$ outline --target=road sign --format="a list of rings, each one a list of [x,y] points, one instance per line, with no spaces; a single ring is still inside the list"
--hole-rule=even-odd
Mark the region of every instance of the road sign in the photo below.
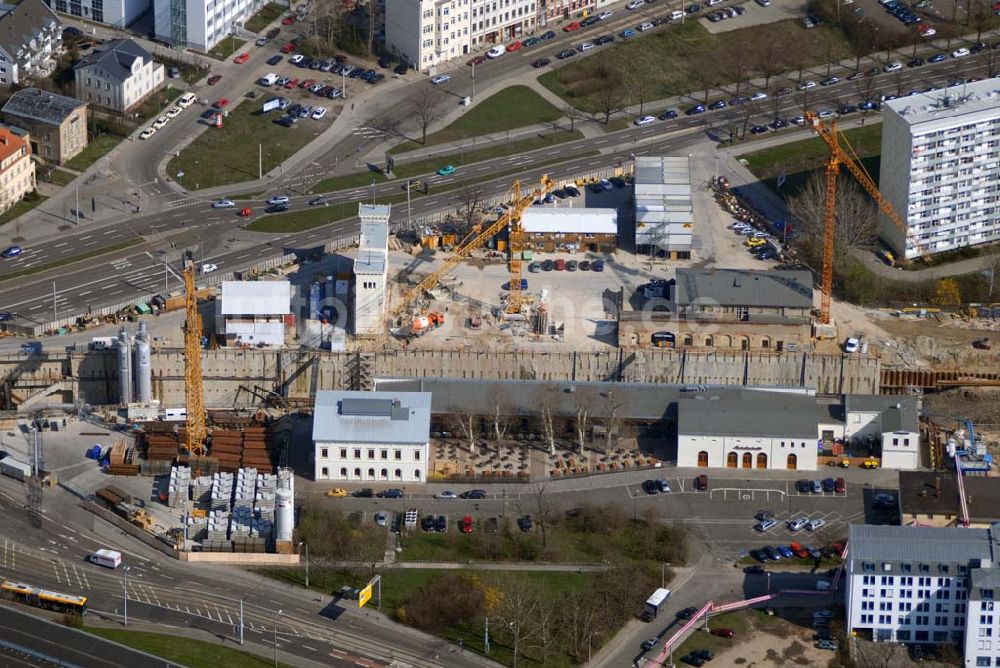
[[[362,608],[372,598],[373,594],[373,583],[369,583],[367,586],[360,590],[359,597],[359,608]]]

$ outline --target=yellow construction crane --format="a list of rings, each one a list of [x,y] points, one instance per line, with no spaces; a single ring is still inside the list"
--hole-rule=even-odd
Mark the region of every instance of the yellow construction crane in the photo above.
[[[387,320],[391,322],[403,312],[409,304],[437,285],[442,277],[449,273],[475,250],[484,246],[488,241],[505,228],[510,226],[510,275],[508,313],[519,313],[521,302],[521,248],[523,236],[520,225],[520,219],[524,210],[531,206],[536,199],[544,197],[554,189],[554,183],[546,173],[540,178],[539,185],[529,191],[523,191],[519,180],[514,182],[509,190],[511,205],[499,219],[483,230],[476,229],[466,238],[443,264],[406,293],[388,312]]]
[[[820,318],[820,322],[825,325],[830,323],[834,245],[834,230],[836,222],[836,183],[840,165],[844,165],[860,184],[873,198],[879,207],[905,235],[909,239],[907,224],[899,215],[888,200],[883,197],[871,177],[860,163],[845,136],[844,141],[847,146],[847,151],[841,146],[836,121],[831,121],[829,125],[823,123],[815,112],[806,111],[805,116],[812,128],[827,145],[830,152],[825,168],[826,186]]]
[[[207,435],[206,416],[204,406],[203,381],[201,358],[202,321],[198,308],[195,281],[195,270],[193,262],[188,261],[183,272],[185,291],[186,320],[184,330],[185,354],[186,430],[185,447],[191,456],[202,456],[206,454],[205,441]]]

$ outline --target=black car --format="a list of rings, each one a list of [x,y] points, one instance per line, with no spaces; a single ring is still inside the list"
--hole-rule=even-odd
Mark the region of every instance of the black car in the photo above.
[[[539,35],[539,39],[543,41],[550,40],[556,37],[556,33],[550,30],[540,36]]]
[[[322,196],[318,196],[308,201],[308,206],[328,206],[329,202],[326,198]]]
[[[359,498],[370,498],[374,497],[374,493],[373,489],[369,488],[363,488],[354,492],[352,496]]]
[[[379,497],[393,499],[400,498],[404,498],[404,494],[403,490],[396,488],[390,488],[379,493]]]
[[[988,45],[982,42],[980,42],[970,47],[970,53],[977,54],[988,49]]]
[[[565,189],[562,188],[554,190],[552,194],[560,200],[569,197],[569,195]]]
[[[276,121],[279,125],[286,127],[290,127],[296,123],[298,119],[295,116],[287,115],[282,117]]]
[[[267,60],[267,64],[272,66],[280,64],[283,60],[283,57],[280,55],[275,55]]]
[[[274,27],[265,34],[268,39],[273,39],[278,36],[280,32],[280,28]]]
[[[658,116],[659,120],[665,120],[677,118],[678,114],[676,110],[672,109],[668,109],[663,112]]]
[[[574,186],[566,186],[564,189],[567,194],[571,197],[579,197],[582,193]]]
[[[750,556],[762,563],[768,561],[768,556],[765,550],[761,549],[754,549],[749,552]]]
[[[750,133],[755,135],[762,134],[767,132],[766,126],[760,125],[753,125],[750,129]]]
[[[839,106],[837,111],[839,115],[845,115],[856,112],[858,110],[856,106],[851,104],[844,104]]]
[[[611,43],[615,40],[614,36],[610,35],[603,35],[596,38],[593,43],[598,46]]]
[[[387,69],[391,66],[391,58],[388,56],[383,56],[379,58],[378,63],[380,67]]]
[[[697,612],[697,608],[693,607],[687,607],[677,613],[676,616],[678,619],[687,620],[691,619]]]
[[[554,261],[547,259],[542,262],[541,266],[543,271],[548,272],[554,270]]]
[[[533,522],[530,516],[526,515],[517,519],[517,524],[519,529],[523,532],[533,532]]]
[[[579,22],[582,27],[588,27],[597,23],[600,19],[597,18],[597,16],[590,16]]]
[[[402,62],[394,68],[394,72],[398,75],[404,75],[408,72],[409,68],[408,63]]]
[[[788,126],[788,121],[784,119],[776,119],[768,125],[774,130],[778,130],[784,128]]]
[[[474,489],[466,491],[460,494],[460,497],[464,499],[484,499],[488,496],[485,490]]]
[[[691,656],[700,658],[704,661],[711,661],[715,657],[714,653],[710,650],[706,649],[699,649],[691,652]]]
[[[907,62],[907,66],[911,68],[923,66],[924,64],[924,58],[916,57]]]
[[[692,14],[699,12],[702,8],[700,4],[695,3],[695,4],[688,5],[685,9],[685,13]]]
[[[650,495],[654,495],[659,493],[659,486],[656,480],[646,480],[642,482],[642,487],[645,492]]]
[[[285,212],[289,210],[288,204],[281,203],[283,204],[276,204],[269,206],[265,208],[265,213],[269,213],[269,214]]]
[[[444,515],[440,515],[436,518],[434,527],[437,532],[447,532],[447,520]]]
[[[680,661],[689,665],[699,668],[705,664],[704,660],[699,657],[692,654],[688,654],[690,655],[683,656]]]
[[[547,66],[551,63],[550,59],[544,58],[539,58],[532,62],[531,65],[534,68],[541,68]]]
[[[691,107],[685,111],[685,115],[689,116],[702,113],[706,110],[704,105],[698,104]]]
[[[807,494],[811,492],[811,484],[809,480],[798,480],[796,483],[796,488],[799,493],[807,493]]]
[[[421,518],[421,529],[424,531],[434,531],[436,526],[436,518],[432,515],[426,515]]]
[[[576,52],[572,49],[568,49],[561,51],[557,55],[556,53],[556,58],[561,60],[569,58],[574,56]]]
[[[713,110],[718,110],[726,108],[726,102],[723,100],[718,100],[711,103],[708,107],[708,109]]]
[[[755,574],[763,574],[765,571],[764,567],[760,564],[753,564],[755,565],[748,566],[743,569],[744,574],[750,575]]]
[[[579,267],[580,271],[588,271],[591,269],[591,265],[590,261],[584,260],[579,263]]]

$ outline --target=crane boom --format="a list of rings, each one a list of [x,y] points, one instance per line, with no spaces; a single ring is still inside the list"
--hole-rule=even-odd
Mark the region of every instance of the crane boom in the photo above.
[[[186,321],[184,329],[185,355],[185,383],[186,405],[185,445],[189,455],[202,456],[206,453],[204,444],[207,434],[206,418],[204,404],[201,352],[202,321],[198,309],[194,275],[195,271],[193,263],[188,262],[184,269]]]
[[[546,194],[555,186],[546,173],[540,178],[540,187],[523,193],[519,181],[515,181],[510,190],[514,195],[513,205],[499,219],[455,250],[438,269],[434,271],[409,290],[389,312],[387,319],[391,321],[402,313],[408,305],[423,294],[437,285],[442,277],[449,273],[475,250],[481,248],[494,236],[509,225],[520,227],[520,216],[525,209],[530,206],[539,192]],[[516,283],[518,304],[520,303],[520,266],[518,262]],[[511,264],[511,294],[509,298],[514,299],[514,265]]]
[[[806,111],[805,115],[807,122],[828,147],[830,154],[826,164],[826,195],[825,199],[823,263],[821,283],[821,297],[820,320],[821,324],[829,324],[832,289],[834,246],[834,231],[836,223],[836,181],[840,165],[844,165],[861,186],[875,201],[878,206],[903,233],[909,239],[909,231],[906,223],[895,210],[891,203],[882,195],[868,173],[841,146],[835,120],[828,125],[823,123],[815,112]]]

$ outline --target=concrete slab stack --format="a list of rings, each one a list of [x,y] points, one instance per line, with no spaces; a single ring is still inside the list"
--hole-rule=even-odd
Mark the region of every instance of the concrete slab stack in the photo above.
[[[228,511],[231,505],[233,490],[233,477],[232,473],[220,472],[213,475],[213,481],[210,500],[210,508],[214,511]]]
[[[240,468],[237,473],[234,500],[234,508],[243,508],[252,509],[255,495],[257,473],[256,469]]]
[[[211,497],[213,478],[209,476],[202,475],[194,479],[191,484],[191,497],[194,502],[199,503],[206,503],[210,501]]]
[[[230,513],[226,510],[211,510],[208,515],[205,538],[207,542],[215,545],[228,542],[228,534]]]
[[[167,505],[173,508],[181,507],[189,499],[190,483],[190,468],[183,466],[173,466],[170,471],[170,477],[168,482]]]

